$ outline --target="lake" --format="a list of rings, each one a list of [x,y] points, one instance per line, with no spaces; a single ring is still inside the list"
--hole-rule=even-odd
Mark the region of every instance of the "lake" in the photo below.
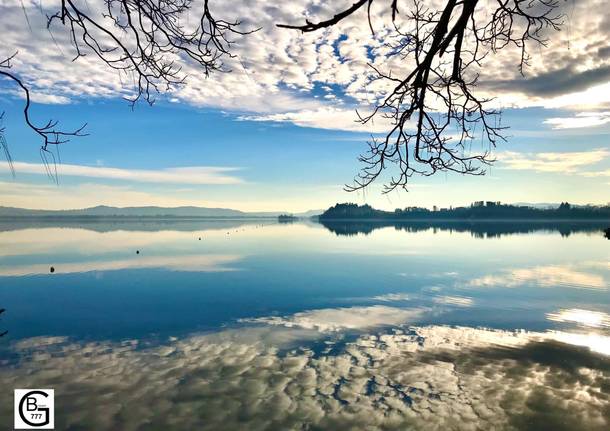
[[[0,353],[0,428],[12,427],[13,388],[54,388],[56,429],[89,430],[221,429],[226,430],[301,429],[542,430],[610,430],[610,243],[597,225],[570,223],[416,223],[400,225],[340,222],[323,225],[313,222],[279,223],[274,220],[202,220],[129,222],[109,219],[101,222],[0,223],[0,307],[7,310],[0,315]]]

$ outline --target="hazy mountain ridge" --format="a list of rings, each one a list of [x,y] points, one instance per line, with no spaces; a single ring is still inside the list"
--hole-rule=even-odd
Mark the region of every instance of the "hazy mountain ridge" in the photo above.
[[[8,207],[0,207],[0,217],[116,217],[224,217],[237,217],[241,218],[248,217],[276,217],[284,212],[245,212],[237,210],[222,208],[211,208],[190,206],[166,208],[153,206],[139,207],[114,207],[101,205],[94,207],[81,209],[61,210],[38,210]]]

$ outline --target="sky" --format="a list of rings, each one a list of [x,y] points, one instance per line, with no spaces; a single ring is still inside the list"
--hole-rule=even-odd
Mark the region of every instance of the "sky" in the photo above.
[[[358,124],[355,109],[366,112],[375,93],[383,90],[366,81],[372,71],[367,63],[399,72],[408,70],[409,64],[389,64],[385,43],[391,32],[386,2],[374,3],[371,14],[377,34],[371,35],[363,14],[357,14],[329,30],[307,34],[274,27],[277,22],[299,23],[305,16],[327,18],[352,2],[293,1],[289,2],[257,1],[211,2],[214,14],[229,20],[241,18],[243,29],[262,27],[255,33],[235,39],[229,73],[216,73],[206,78],[190,64],[185,63],[186,84],[158,97],[153,107],[140,103],[132,111],[123,98],[132,90],[128,79],[107,68],[91,54],[73,61],[74,51],[65,28],[56,23],[47,30],[44,15],[58,8],[59,0],[0,0],[2,35],[0,60],[18,51],[11,70],[32,88],[32,117],[38,124],[56,118],[65,130],[87,123],[88,135],[60,146],[57,184],[47,176],[39,154],[40,140],[23,122],[23,96],[10,81],[0,79],[0,111],[5,111],[4,132],[17,174],[13,177],[5,160],[0,158],[0,205],[52,209],[79,208],[98,205],[131,206],[147,205],[224,207],[250,211],[302,211],[325,208],[337,202],[367,203],[386,210],[408,206],[458,206],[474,201],[610,203],[610,15],[598,13],[604,8],[604,0],[560,1],[560,9],[566,16],[562,31],[550,35],[548,47],[532,47],[530,65],[521,77],[516,66],[519,50],[508,48],[486,58],[482,67],[479,94],[496,98],[493,103],[503,109],[502,124],[508,126],[508,140],[493,151],[496,161],[485,176],[474,177],[440,173],[432,177],[413,177],[407,190],[382,195],[383,178],[364,192],[347,193],[342,186],[352,181],[360,166],[357,160],[371,135],[388,129],[382,121],[366,125]]]

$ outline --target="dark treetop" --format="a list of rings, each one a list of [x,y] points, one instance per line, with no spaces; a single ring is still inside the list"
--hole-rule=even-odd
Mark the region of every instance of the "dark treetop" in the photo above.
[[[484,220],[493,219],[497,220],[510,219],[578,220],[610,220],[610,206],[573,206],[566,202],[555,208],[542,209],[525,206],[519,206],[504,204],[497,202],[486,202],[480,201],[472,204],[468,207],[440,208],[436,207],[432,210],[418,207],[407,207],[403,209],[397,209],[393,212],[374,209],[368,205],[359,205],[351,203],[338,204],[330,208],[319,216],[320,220],[416,220],[429,219],[446,220],[450,219],[469,220],[473,219]]]

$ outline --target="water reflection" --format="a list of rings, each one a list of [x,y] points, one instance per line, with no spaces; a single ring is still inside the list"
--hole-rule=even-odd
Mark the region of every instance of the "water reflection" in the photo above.
[[[408,321],[412,321],[423,314],[424,309],[408,309],[392,307],[381,305],[376,306],[324,309],[302,312],[286,317],[275,316],[245,319],[240,319],[241,322],[260,323],[289,327],[299,327],[307,329],[313,329],[324,332],[351,329],[366,329],[389,325],[396,325]]]
[[[596,348],[610,343],[608,336],[598,334],[596,339],[579,333],[508,331],[434,325],[424,326],[393,325],[390,329],[352,333],[345,328],[362,328],[361,317],[373,315],[395,316],[388,310],[354,310],[354,323],[348,323],[349,310],[315,310],[281,319],[258,320],[257,325],[170,340],[159,345],[150,345],[142,340],[78,342],[61,337],[28,339],[12,344],[0,370],[0,387],[51,387],[55,388],[58,428],[107,430],[174,429],[501,429],[606,430],[610,424],[610,361]],[[0,418],[12,418],[12,392],[0,390]],[[421,310],[405,310],[405,319]],[[338,325],[335,315],[343,315]]]
[[[53,228],[90,230],[101,233],[121,230],[122,231],[153,232],[170,230],[174,231],[187,232],[197,231],[202,229],[209,230],[229,230],[252,225],[268,225],[274,223],[276,219],[263,218],[259,219],[213,219],[197,218],[193,219],[185,218],[132,218],[110,217],[88,217],[84,218],[72,217],[52,217],[40,218],[26,217],[21,219],[0,218],[0,232],[30,229],[46,229]]]
[[[136,232],[114,231],[102,233],[96,231],[80,229],[46,228],[9,231],[0,233],[0,257],[5,260],[0,262],[0,276],[10,277],[45,274],[49,273],[50,264],[54,265],[54,272],[61,274],[82,273],[96,271],[111,271],[154,268],[177,271],[218,272],[236,270],[235,264],[244,256],[233,253],[212,253],[207,245],[196,247],[185,247],[186,240],[191,244],[194,240],[193,233],[178,232],[174,231]],[[218,236],[219,232],[216,228],[213,232],[209,230],[205,234]],[[26,259],[12,260],[24,256],[28,257]]]
[[[607,226],[607,221],[568,221],[564,222],[558,221],[518,221],[513,220],[507,221],[396,221],[389,220],[369,221],[364,220],[360,221],[321,220],[320,224],[337,235],[352,236],[360,234],[369,235],[375,230],[389,227],[408,232],[418,232],[430,230],[436,231],[463,232],[469,232],[473,237],[482,238],[500,237],[505,235],[522,234],[542,231],[549,232],[557,232],[562,236],[566,237],[574,233],[602,233]]]
[[[1,323],[11,339],[45,335],[68,335],[73,337],[116,340],[125,337],[145,337],[152,333],[182,335],[200,330],[210,330],[248,318],[294,315],[313,309],[380,306],[394,306],[436,311],[421,324],[449,324],[505,328],[549,329],[563,322],[547,319],[547,315],[563,309],[583,309],[610,312],[607,293],[610,282],[610,266],[605,239],[580,233],[567,238],[545,233],[505,236],[482,241],[465,232],[423,230],[414,232],[379,229],[367,236],[336,236],[319,224],[303,223],[261,225],[258,220],[231,226],[210,221],[198,222],[195,231],[181,230],[179,226],[162,224],[166,230],[117,230],[46,227],[0,231],[0,301],[12,313]],[[340,312],[327,323],[341,328]],[[361,320],[375,323],[378,316],[363,315]],[[400,317],[403,311],[384,310]]]
[[[472,298],[460,296],[435,296],[433,301],[440,304],[448,304],[463,307],[470,307],[474,304],[474,300]]]
[[[144,231],[128,231],[118,230],[103,232],[87,229],[47,228],[15,230],[0,233],[0,257],[22,256],[27,255],[80,253],[85,257],[92,254],[117,253],[134,254],[137,249],[153,248],[157,250],[171,250],[176,252],[192,250],[195,246],[193,242],[202,237],[207,240],[223,238],[227,231],[223,229],[218,229],[203,225],[201,229],[194,232],[167,230],[162,230],[150,232]],[[205,250],[210,243],[207,241],[203,243],[197,243],[197,250]]]
[[[564,237],[543,231],[522,235],[497,236],[483,240],[467,231],[374,229],[369,235],[339,236],[314,223],[221,225],[211,222],[164,224],[147,230],[139,225],[113,225],[6,229],[0,233],[0,303],[11,312],[0,321],[0,330],[10,330],[0,341],[0,389],[0,418],[0,429],[12,423],[12,387],[53,387],[56,391],[58,429],[132,430],[151,429],[546,429],[608,429],[610,332],[609,301],[610,260],[605,238],[585,232]]]
[[[564,322],[575,323],[587,327],[603,327],[610,328],[610,315],[603,312],[579,309],[563,309],[559,311],[547,314],[547,319],[558,322]]]
[[[564,265],[558,265],[538,266],[526,268],[518,268],[503,270],[498,273],[475,278],[468,282],[468,286],[481,287],[509,287],[522,286],[530,284],[536,285],[542,287],[566,287],[608,290],[609,285],[603,275],[591,272],[591,269],[599,268],[602,269],[608,264],[605,262],[590,262],[586,261]]]
[[[194,256],[163,256],[141,257],[127,257],[122,260],[94,261],[84,262],[69,262],[53,267],[55,272],[59,274],[82,273],[96,271],[115,271],[129,269],[136,269],[157,268],[172,271],[199,272],[221,272],[238,270],[232,264],[238,262],[241,257],[236,255],[196,255]],[[0,268],[0,276],[17,276],[36,275],[49,273],[49,266],[45,264],[33,264],[29,265],[14,265],[10,267]]]
[[[1,327],[0,329],[0,337],[1,337],[7,334],[9,332],[7,331],[3,331]],[[6,310],[4,308],[0,308],[0,315],[2,315]]]

